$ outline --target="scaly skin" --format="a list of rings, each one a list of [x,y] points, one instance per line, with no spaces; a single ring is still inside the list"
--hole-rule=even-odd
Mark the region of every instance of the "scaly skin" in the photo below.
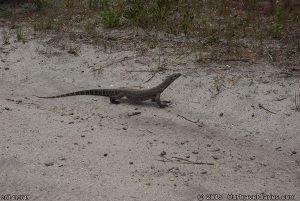
[[[37,97],[42,98],[57,98],[70,96],[83,95],[92,95],[109,97],[111,103],[116,104],[120,103],[120,99],[124,97],[126,97],[129,101],[138,102],[149,100],[153,100],[152,101],[157,103],[159,107],[163,108],[167,106],[168,101],[161,101],[160,98],[160,94],[172,83],[178,78],[182,75],[180,73],[176,73],[169,76],[160,84],[158,86],[148,89],[144,89],[140,90],[123,88],[119,89],[94,89],[78,91],[70,93],[55,96],[45,97],[41,97],[37,96]]]

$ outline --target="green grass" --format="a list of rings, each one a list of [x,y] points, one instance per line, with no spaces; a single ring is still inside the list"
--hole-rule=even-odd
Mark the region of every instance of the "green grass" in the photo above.
[[[104,26],[104,27],[108,28],[112,28],[118,26],[120,18],[120,14],[115,10],[105,10],[101,12],[101,21]]]
[[[241,57],[248,52],[252,52],[255,57],[278,57],[277,52],[282,52],[281,57],[292,48],[297,54],[300,50],[299,44],[295,43],[299,37],[297,32],[300,28],[299,20],[300,12],[300,4],[296,4],[291,11],[279,5],[275,6],[272,12],[264,15],[260,10],[260,5],[257,0],[244,0],[238,1],[216,0],[205,1],[197,0],[149,0],[145,1],[141,0],[89,0],[85,1],[69,0],[64,0],[60,7],[52,6],[53,0],[33,0],[32,4],[36,9],[26,13],[33,23],[36,30],[63,30],[75,24],[81,25],[88,34],[95,36],[97,26],[103,26],[109,28],[119,27],[122,21],[122,27],[140,27],[146,30],[155,31],[159,31],[176,35],[186,35],[187,41],[193,40],[192,48],[197,50],[200,55],[208,53],[212,54],[212,59],[222,58],[222,55],[237,57]],[[11,15],[10,19],[15,19],[14,24],[19,19],[20,11],[16,12],[17,9],[12,8],[0,13],[0,18]],[[280,47],[277,51],[276,47]]]
[[[18,42],[23,41],[21,42],[25,43],[25,37],[24,32],[23,32],[21,27],[19,27],[18,29],[17,27],[16,33],[17,37],[17,41],[20,41]]]
[[[2,32],[2,40],[3,38],[2,44],[4,45],[9,44],[9,37],[7,31],[4,29]]]
[[[48,0],[34,0],[32,1],[35,6],[37,10],[41,10],[47,6],[48,2]]]

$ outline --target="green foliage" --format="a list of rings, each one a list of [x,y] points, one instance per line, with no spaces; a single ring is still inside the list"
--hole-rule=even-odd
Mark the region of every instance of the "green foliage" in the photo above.
[[[9,17],[13,16],[13,12],[10,10],[4,8],[0,8],[0,17],[8,18]]]
[[[48,1],[46,0],[34,0],[32,1],[35,6],[36,6],[37,10],[41,10],[41,9],[45,8],[48,3]]]
[[[25,36],[23,32],[21,27],[19,27],[16,32],[17,37],[17,41],[23,41],[21,42],[25,43]]]
[[[74,7],[74,0],[65,0],[65,6],[66,8],[70,8]]]
[[[124,12],[124,5],[122,1],[104,0],[99,1],[101,8],[100,18],[101,16],[101,21],[104,26],[104,27],[111,28],[118,26],[119,22],[120,19]]]
[[[274,16],[276,17],[276,21],[279,23],[283,23],[284,19],[284,10],[283,6],[279,5],[277,5],[273,11]]]
[[[276,39],[280,39],[282,34],[281,35],[282,31],[282,25],[278,23],[277,23],[273,25],[271,33],[272,37],[272,38]]]
[[[218,28],[212,27],[214,28],[212,28],[208,31],[210,32],[209,35],[208,39],[208,43],[212,45],[212,44],[216,44],[219,43],[220,39],[220,32]]]
[[[282,37],[282,33],[283,25],[285,19],[284,18],[284,10],[282,6],[281,5],[277,5],[273,11],[273,15],[275,16],[275,22],[273,26],[272,27],[271,34],[272,38],[276,39],[280,39]]]
[[[167,15],[171,10],[172,3],[174,3],[174,1],[172,0],[156,0],[153,5],[152,8],[152,10],[156,18],[156,19],[161,20],[165,20],[167,16]]]
[[[141,14],[141,13],[145,11],[145,3],[141,0],[127,0],[126,3],[126,7],[124,11],[124,17],[128,18],[129,19],[133,19],[138,18]]]
[[[105,10],[109,8],[110,7],[111,7],[113,1],[111,0],[89,0],[89,8],[92,9],[99,9],[99,8],[103,10]]]
[[[246,0],[245,3],[247,10],[252,11],[257,7],[257,0]]]
[[[189,35],[187,34],[191,31],[190,30],[193,26],[193,22],[194,16],[188,13],[185,13],[183,17],[183,19],[181,23],[181,28],[184,34],[187,35]]]
[[[115,10],[105,10],[101,12],[101,21],[104,26],[108,28],[112,28],[117,26],[119,24],[120,14]]]

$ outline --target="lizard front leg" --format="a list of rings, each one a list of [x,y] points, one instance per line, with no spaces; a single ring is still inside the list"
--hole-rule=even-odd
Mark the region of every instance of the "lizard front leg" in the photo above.
[[[168,106],[169,105],[165,104],[171,101],[161,101],[160,98],[160,93],[158,93],[157,95],[156,93],[155,102],[160,106],[158,107],[164,108]]]

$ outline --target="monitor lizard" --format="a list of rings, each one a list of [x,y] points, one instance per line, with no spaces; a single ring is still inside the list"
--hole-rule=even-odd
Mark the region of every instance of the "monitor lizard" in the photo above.
[[[59,95],[55,96],[42,97],[38,96],[36,97],[43,98],[55,98],[71,96],[80,95],[92,95],[109,97],[112,104],[118,104],[120,103],[120,99],[124,97],[133,102],[139,102],[148,100],[152,100],[152,101],[157,103],[159,107],[163,108],[167,106],[167,103],[170,103],[170,101],[161,101],[160,98],[161,93],[172,83],[178,78],[182,75],[180,73],[176,73],[166,77],[166,78],[162,83],[152,88],[148,89],[140,89],[142,90],[125,88],[111,89],[94,89],[77,91],[69,93]]]

